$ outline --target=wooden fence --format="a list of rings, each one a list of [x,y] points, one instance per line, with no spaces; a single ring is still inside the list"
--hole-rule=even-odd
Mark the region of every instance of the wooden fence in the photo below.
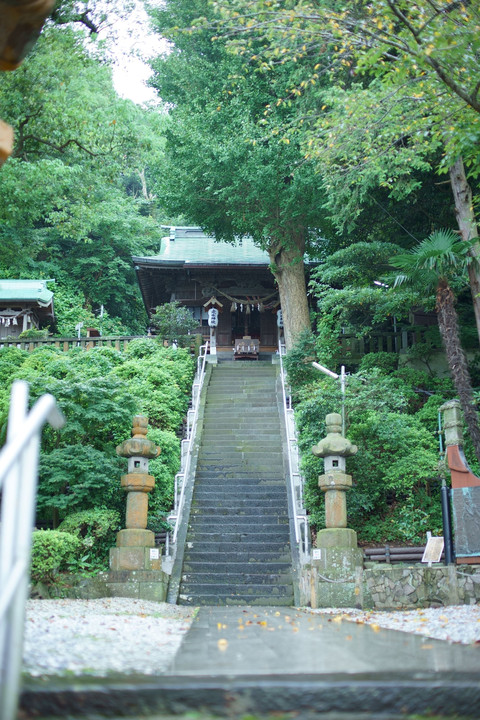
[[[48,346],[52,346],[60,349],[64,352],[76,347],[80,347],[84,349],[90,349],[94,347],[111,347],[117,350],[121,351],[125,350],[130,342],[137,339],[145,339],[145,336],[106,336],[102,337],[63,337],[35,338],[7,340],[0,341],[0,348],[7,347],[15,347],[27,351],[31,351],[39,347]]]

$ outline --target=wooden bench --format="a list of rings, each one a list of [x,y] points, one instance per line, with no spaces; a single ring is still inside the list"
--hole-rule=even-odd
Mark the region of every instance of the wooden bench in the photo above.
[[[259,356],[259,340],[248,337],[243,338],[235,341],[234,354],[234,359],[247,359],[258,360]]]
[[[393,563],[420,563],[426,546],[398,547],[392,547],[387,544],[382,547],[369,547],[363,548],[364,560],[367,561]],[[442,553],[442,561],[444,557],[444,553]]]

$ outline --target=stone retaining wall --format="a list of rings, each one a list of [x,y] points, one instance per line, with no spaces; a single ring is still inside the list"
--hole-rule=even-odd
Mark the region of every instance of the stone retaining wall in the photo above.
[[[161,571],[111,571],[98,573],[96,576],[84,578],[74,575],[62,577],[62,582],[48,588],[36,586],[33,590],[34,595],[53,598],[58,597],[74,599],[95,599],[105,597],[126,597],[161,602],[166,600],[169,576]]]
[[[347,577],[328,577],[326,572],[318,568],[314,562],[303,570],[301,580],[301,603],[313,607],[355,607],[365,609],[386,610],[462,604],[473,604],[480,601],[480,565],[454,566],[435,565],[431,567],[419,564],[407,565],[399,564],[394,566],[379,563],[366,568],[356,568],[355,572]]]

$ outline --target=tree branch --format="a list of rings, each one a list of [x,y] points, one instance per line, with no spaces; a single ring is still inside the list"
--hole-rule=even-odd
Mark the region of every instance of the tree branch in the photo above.
[[[78,140],[74,139],[70,139],[61,145],[58,145],[50,141],[46,140],[34,135],[25,135],[22,139],[22,148],[27,140],[32,140],[45,145],[61,153],[63,153],[68,146],[72,144],[76,145],[82,150],[92,157],[98,157],[99,153],[95,153],[83,146]],[[14,154],[14,156],[18,156],[21,153],[19,148]]]

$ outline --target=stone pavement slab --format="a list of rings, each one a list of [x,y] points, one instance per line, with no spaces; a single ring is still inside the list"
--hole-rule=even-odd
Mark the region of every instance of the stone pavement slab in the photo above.
[[[477,645],[463,646],[370,625],[338,620],[341,616],[328,616],[282,607],[205,607],[200,609],[173,662],[168,674],[184,676],[312,675],[408,673],[442,672],[457,673],[480,673],[480,649]]]

